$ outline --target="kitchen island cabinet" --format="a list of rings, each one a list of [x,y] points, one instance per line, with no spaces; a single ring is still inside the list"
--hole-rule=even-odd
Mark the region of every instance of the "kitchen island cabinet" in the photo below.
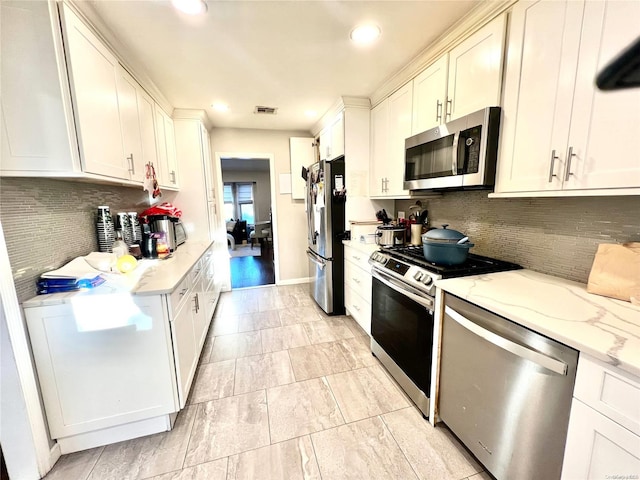
[[[220,291],[221,282],[216,277],[212,259],[212,244],[195,242],[181,245],[169,260],[142,260],[137,269],[127,275],[109,275],[106,283],[91,290],[39,296],[27,301],[23,305],[51,434],[59,443],[64,454],[171,429],[176,413],[185,406],[209,325]]]
[[[375,251],[379,249],[379,245],[362,243],[355,241],[343,241],[344,247],[345,269],[344,279],[345,295],[345,306],[347,311],[366,332],[371,336],[371,313],[372,291],[372,279],[370,266],[368,262],[369,256]]]
[[[640,6],[639,2],[520,1],[513,8],[505,82],[502,133],[494,196],[543,196],[640,194],[640,157],[634,143],[640,132],[640,93],[636,88],[602,93],[594,86],[597,73],[636,38]]]

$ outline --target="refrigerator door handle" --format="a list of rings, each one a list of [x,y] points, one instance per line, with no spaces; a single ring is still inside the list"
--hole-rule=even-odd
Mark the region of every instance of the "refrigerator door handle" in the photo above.
[[[326,265],[326,261],[323,260],[318,258],[314,253],[309,250],[306,251],[307,255],[310,260],[321,269],[323,269]]]

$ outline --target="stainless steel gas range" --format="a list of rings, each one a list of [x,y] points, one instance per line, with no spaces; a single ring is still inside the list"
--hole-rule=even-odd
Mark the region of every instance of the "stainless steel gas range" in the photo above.
[[[466,262],[455,266],[436,265],[425,260],[422,247],[404,246],[400,247],[387,247],[373,253],[369,259],[372,269],[372,297],[371,350],[419,408],[426,418],[429,413],[434,320],[435,292],[435,280],[517,269],[522,268],[515,264],[477,255],[470,254]]]

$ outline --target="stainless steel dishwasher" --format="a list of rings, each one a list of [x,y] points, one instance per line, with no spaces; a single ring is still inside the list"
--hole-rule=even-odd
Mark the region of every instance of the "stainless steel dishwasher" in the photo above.
[[[578,356],[577,351],[449,294],[445,294],[445,314],[443,323],[439,396],[439,411],[441,419],[497,480],[560,479]]]

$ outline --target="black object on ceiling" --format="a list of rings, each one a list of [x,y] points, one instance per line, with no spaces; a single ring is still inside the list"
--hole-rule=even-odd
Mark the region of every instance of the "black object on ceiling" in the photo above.
[[[640,86],[640,37],[639,37],[619,54],[607,65],[599,72],[596,78],[596,85],[601,90],[614,90],[638,87]]]

